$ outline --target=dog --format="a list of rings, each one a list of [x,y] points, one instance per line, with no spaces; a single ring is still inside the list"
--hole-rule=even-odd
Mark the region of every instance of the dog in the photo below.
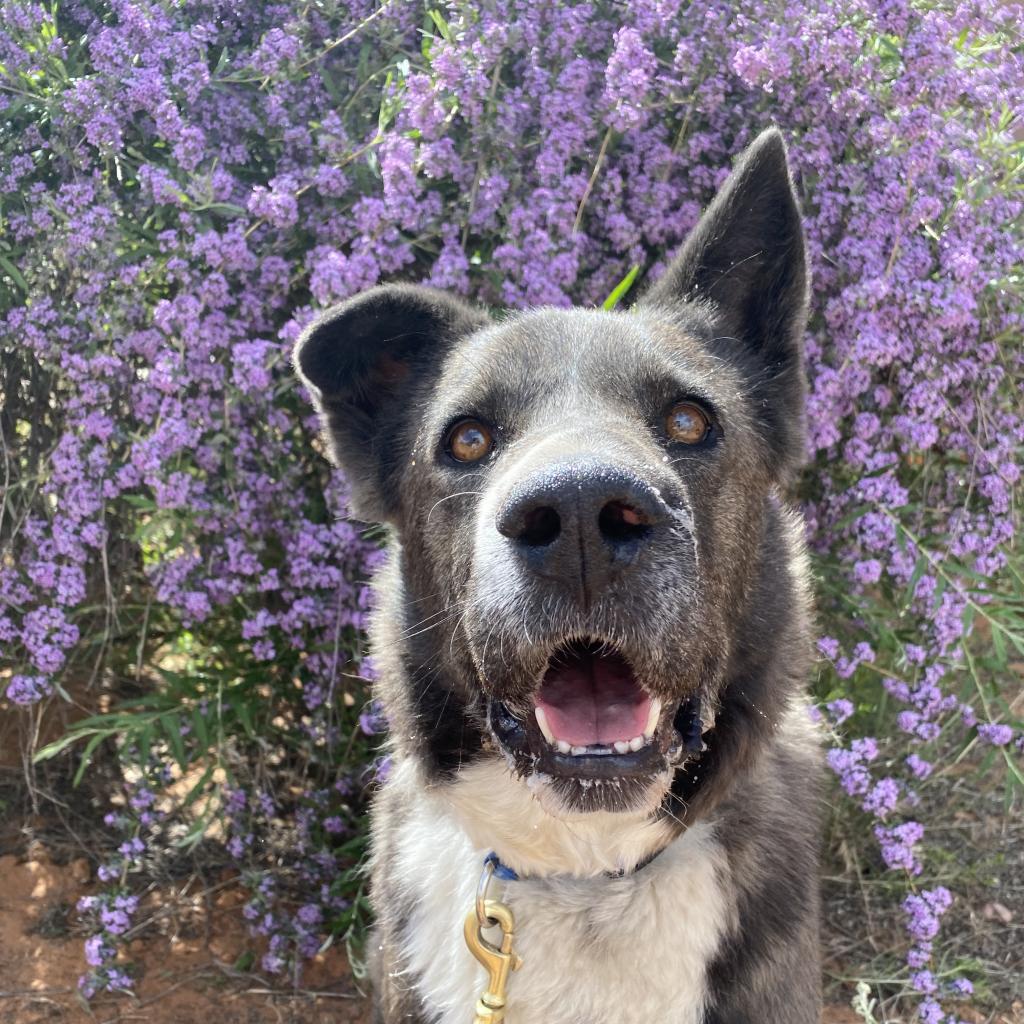
[[[809,282],[802,227],[781,133],[769,128],[750,145],[670,265],[628,311],[541,308],[495,316],[445,292],[400,283],[375,287],[324,313],[297,341],[295,363],[320,415],[330,456],[348,477],[354,516],[387,525],[390,538],[369,635],[379,674],[376,693],[389,720],[392,767],[372,810],[372,973],[377,1024],[467,1024],[474,1017],[517,1024],[811,1024],[820,1020],[818,913],[819,746],[804,695],[813,655],[808,572],[799,517],[785,500],[804,457],[804,336]],[[514,953],[522,962],[509,976],[499,1012],[474,1010],[489,978],[463,941],[463,925],[481,884],[514,915]]]

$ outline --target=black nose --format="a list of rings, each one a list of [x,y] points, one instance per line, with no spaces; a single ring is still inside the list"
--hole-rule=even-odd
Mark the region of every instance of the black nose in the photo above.
[[[588,461],[550,466],[515,485],[498,510],[495,523],[500,533],[514,542],[514,548],[533,568],[547,576],[563,573],[569,586],[581,579],[585,590],[592,592],[606,585],[615,573],[632,565],[667,516],[667,507],[656,489],[640,477],[620,467]]]

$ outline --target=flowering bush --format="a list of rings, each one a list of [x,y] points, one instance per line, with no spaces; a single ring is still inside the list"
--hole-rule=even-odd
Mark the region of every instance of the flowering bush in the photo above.
[[[192,842],[218,821],[232,858],[256,872],[250,918],[269,939],[266,970],[290,969],[336,928],[358,894],[328,881],[358,854],[355,799],[377,717],[365,704],[361,634],[377,544],[345,519],[345,482],[310,450],[315,424],[287,369],[290,346],[315,309],[390,277],[420,280],[496,305],[599,303],[636,264],[652,275],[696,220],[738,150],[770,121],[785,129],[804,209],[815,282],[809,333],[809,468],[802,493],[819,574],[822,621],[820,693],[827,716],[854,738],[828,754],[854,813],[872,820],[880,862],[915,886],[925,828],[913,815],[919,792],[971,745],[989,748],[1019,784],[1020,725],[997,685],[1011,650],[1024,651],[1021,562],[1012,545],[1022,419],[1015,379],[1021,370],[1020,144],[1013,134],[1024,93],[1015,4],[810,0],[791,10],[757,0],[463,3],[230,3],[225,0],[77,0],[51,8],[26,0],[0,0],[0,322],[4,503],[0,511],[0,685],[13,706],[96,691],[144,694],[84,723],[45,755],[83,738],[85,761],[113,737],[124,765],[187,780],[181,841]],[[906,896],[910,956],[903,982],[918,994],[923,1021],[945,1020],[928,945],[952,896],[940,888]],[[126,889],[85,907],[98,921],[85,991],[131,984],[113,958],[134,906]],[[253,836],[272,827],[299,835],[288,870],[307,901],[293,915]],[[117,874],[123,888],[157,823],[129,792],[116,825],[131,832]],[[309,789],[296,800],[281,780],[300,775]]]

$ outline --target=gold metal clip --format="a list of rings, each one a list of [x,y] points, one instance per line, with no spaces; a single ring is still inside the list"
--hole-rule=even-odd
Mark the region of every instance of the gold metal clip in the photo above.
[[[523,960],[513,952],[514,918],[509,906],[494,900],[483,900],[483,907],[486,923],[478,920],[478,908],[474,906],[465,919],[464,934],[467,947],[488,972],[488,986],[476,1004],[473,1024],[501,1024],[505,1018],[506,990],[510,972],[520,969]],[[499,925],[503,934],[500,947],[496,947],[483,936],[483,928],[489,925]]]

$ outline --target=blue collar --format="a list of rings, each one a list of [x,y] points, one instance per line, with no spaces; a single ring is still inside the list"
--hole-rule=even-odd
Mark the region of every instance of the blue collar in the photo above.
[[[493,865],[493,875],[503,881],[516,881],[520,880],[520,876],[514,870],[503,863],[495,852],[491,851],[485,858],[484,863],[485,868],[488,864]]]
[[[484,859],[484,868],[489,864],[493,866],[493,876],[503,881],[518,881],[522,878],[515,870],[502,862],[496,852],[490,851]],[[660,855],[672,843],[669,843],[638,864],[632,871],[628,872],[624,869],[614,872],[604,872],[604,877],[611,879],[621,878],[638,873],[646,867]]]

